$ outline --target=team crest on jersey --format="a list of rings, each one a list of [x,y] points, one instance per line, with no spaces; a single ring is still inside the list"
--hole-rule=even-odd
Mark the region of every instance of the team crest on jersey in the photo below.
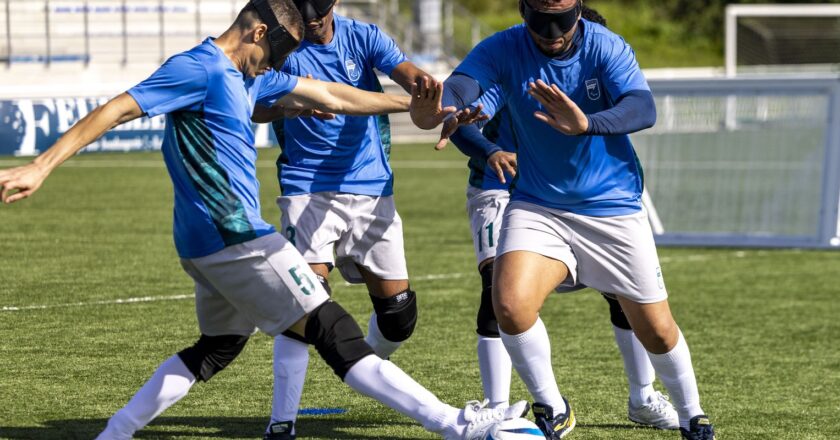
[[[590,79],[585,82],[586,89],[588,98],[594,101],[600,99],[601,96],[599,83],[597,79]]]
[[[356,61],[349,57],[345,62],[346,71],[350,79],[355,82],[359,80],[361,76],[361,69],[356,62]]]

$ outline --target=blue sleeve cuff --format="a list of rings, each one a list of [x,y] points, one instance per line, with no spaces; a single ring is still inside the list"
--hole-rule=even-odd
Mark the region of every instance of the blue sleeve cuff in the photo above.
[[[485,161],[495,153],[503,150],[499,146],[487,139],[476,125],[472,124],[461,127],[452,135],[450,139],[462,153],[469,157]]]
[[[614,107],[591,115],[587,115],[588,128],[584,135],[624,135],[640,131],[653,126],[656,121],[656,113],[655,102],[650,91],[644,90],[635,90],[627,93],[619,98]]]

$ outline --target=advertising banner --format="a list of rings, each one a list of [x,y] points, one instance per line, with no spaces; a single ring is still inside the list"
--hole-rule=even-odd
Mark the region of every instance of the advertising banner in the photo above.
[[[0,155],[34,156],[48,148],[75,123],[99,105],[108,101],[108,97],[89,98],[79,97],[77,98],[56,98],[0,100]],[[144,117],[119,126],[106,133],[101,139],[87,147],[83,152],[108,151],[145,151],[160,150],[164,129],[164,116],[153,118]],[[255,135],[257,147],[269,147],[277,144],[272,131],[267,123],[255,127]]]

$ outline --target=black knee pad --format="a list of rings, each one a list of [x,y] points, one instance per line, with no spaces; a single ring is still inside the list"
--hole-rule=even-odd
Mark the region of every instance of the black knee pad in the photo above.
[[[306,344],[310,344],[310,343],[305,337],[298,334],[290,330],[285,330],[287,331],[282,332],[282,335],[286,337],[297,341]]]
[[[338,376],[343,380],[350,368],[363,358],[374,354],[372,348],[365,342],[363,333],[353,318],[338,304],[329,300],[310,313],[307,322],[305,331],[307,340],[314,345],[319,354]]]
[[[332,295],[332,291],[328,281],[327,278],[324,277],[320,275],[316,274],[317,279],[326,291],[329,296],[331,296]]]
[[[401,342],[407,340],[412,334],[415,328],[418,316],[415,292],[409,288],[390,298],[384,299],[371,296],[379,330],[386,339],[392,342]]]
[[[609,305],[611,322],[616,327],[626,330],[633,330],[623,311],[617,299],[613,295],[602,293],[603,296]]]
[[[493,263],[491,262],[483,267],[480,272],[481,275],[482,285],[480,304],[478,311],[476,323],[477,327],[476,331],[478,335],[486,337],[496,338],[500,337],[498,325],[493,308],[492,299],[492,289]]]
[[[194,345],[178,353],[180,358],[197,379],[205,382],[229,365],[242,351],[250,336],[232,335],[212,336],[202,335]]]

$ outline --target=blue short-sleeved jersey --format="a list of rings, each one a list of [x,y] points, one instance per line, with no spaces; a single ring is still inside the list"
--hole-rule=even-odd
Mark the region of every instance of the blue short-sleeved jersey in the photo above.
[[[278,163],[278,176],[283,194],[288,196],[316,192],[331,191],[376,196],[393,194],[392,171],[388,162],[390,151],[390,124],[387,116],[374,116],[364,117],[338,115],[332,120],[320,120],[316,118],[300,118],[275,121],[273,125],[282,150]],[[330,44],[320,45],[304,41],[299,49],[290,56],[283,67],[283,72],[302,77],[312,74],[315,79],[346,84],[368,91],[383,91],[373,68],[389,76],[397,65],[406,61],[406,57],[391,38],[386,35],[377,27],[335,15],[334,36]]]
[[[496,86],[500,88],[516,134],[519,172],[513,187],[513,199],[590,216],[610,216],[631,214],[640,210],[643,179],[641,167],[628,136],[567,136],[533,117],[534,111],[543,110],[539,103],[527,93],[529,83],[538,79],[559,86],[587,115],[611,108],[622,95],[634,90],[650,90],[635,58],[634,52],[624,40],[604,27],[582,19],[583,44],[572,57],[560,61],[547,57],[538,49],[523,24],[498,33],[481,42],[455,71],[478,81],[484,91]],[[515,57],[501,57],[497,54],[515,54]]]
[[[482,129],[483,135],[490,141],[501,147],[503,151],[516,153],[516,140],[513,130],[513,125],[502,98],[501,91],[497,86],[482,94],[475,104],[483,104],[483,112],[491,118]],[[486,190],[509,190],[513,178],[506,173],[506,183],[501,183],[497,176],[496,171],[489,167],[483,159],[471,158],[468,163],[470,171],[469,184],[476,188]]]
[[[277,72],[246,79],[210,38],[194,48],[172,57],[147,79],[128,91],[148,117],[166,113],[166,126],[162,150],[174,187],[175,198],[174,217],[174,237],[177,250],[181,258],[197,258],[211,254],[228,246],[248,241],[272,232],[274,228],[261,219],[258,194],[259,186],[256,176],[256,151],[250,117],[256,102],[270,106],[279,98],[292,91],[297,83],[296,78]]]

